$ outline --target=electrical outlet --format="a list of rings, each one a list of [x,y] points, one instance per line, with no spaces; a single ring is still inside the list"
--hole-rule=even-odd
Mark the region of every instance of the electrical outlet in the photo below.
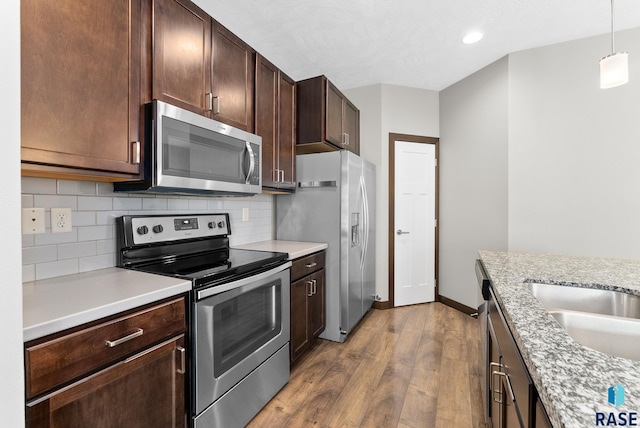
[[[72,225],[71,208],[51,208],[51,225],[52,233],[72,232]]]
[[[24,208],[22,211],[22,234],[36,234],[45,233],[45,212],[44,208]]]
[[[242,221],[245,222],[249,220],[249,208],[242,208]]]

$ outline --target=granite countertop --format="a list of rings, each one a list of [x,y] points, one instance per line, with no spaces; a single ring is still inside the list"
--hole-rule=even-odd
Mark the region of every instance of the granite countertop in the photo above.
[[[526,280],[582,287],[610,289],[640,295],[640,260],[613,259],[507,252],[479,251],[480,256],[492,281],[496,297],[551,421],[554,427],[582,428],[596,425],[595,412],[640,412],[640,362],[605,354],[576,343],[554,319],[523,284]],[[609,404],[607,398],[608,388],[618,383],[625,387],[625,403],[617,408]]]
[[[328,248],[328,243],[301,242],[295,241],[271,240],[267,240],[233,247],[233,248],[255,250],[279,252],[288,253],[290,261]]]
[[[113,267],[94,271],[23,283],[23,341],[27,341],[35,339],[127,310],[186,292],[191,289],[191,282],[179,279]]]

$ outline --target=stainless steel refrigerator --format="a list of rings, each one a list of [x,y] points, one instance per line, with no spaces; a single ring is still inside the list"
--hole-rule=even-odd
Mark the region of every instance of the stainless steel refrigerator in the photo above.
[[[328,243],[325,272],[326,276],[326,329],[319,337],[342,343],[358,322],[371,307],[375,299],[375,165],[356,155],[345,150],[296,156],[296,176],[298,186],[294,195],[280,195],[276,197],[276,239]]]

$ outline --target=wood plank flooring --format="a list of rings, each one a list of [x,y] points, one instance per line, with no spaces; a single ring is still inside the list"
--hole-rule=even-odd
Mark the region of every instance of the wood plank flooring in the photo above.
[[[429,303],[385,310],[371,310],[343,344],[322,340],[292,368],[290,381],[249,424],[250,428],[273,427],[305,427],[440,428],[485,428],[481,398],[481,372],[479,364],[480,333],[478,320],[440,303]]]

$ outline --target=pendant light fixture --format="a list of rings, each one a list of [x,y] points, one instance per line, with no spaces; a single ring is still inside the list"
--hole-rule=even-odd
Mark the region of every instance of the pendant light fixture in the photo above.
[[[606,89],[616,87],[624,84],[628,82],[628,52],[615,52],[614,35],[614,0],[611,0],[611,53],[600,60],[600,85],[601,89]]]

